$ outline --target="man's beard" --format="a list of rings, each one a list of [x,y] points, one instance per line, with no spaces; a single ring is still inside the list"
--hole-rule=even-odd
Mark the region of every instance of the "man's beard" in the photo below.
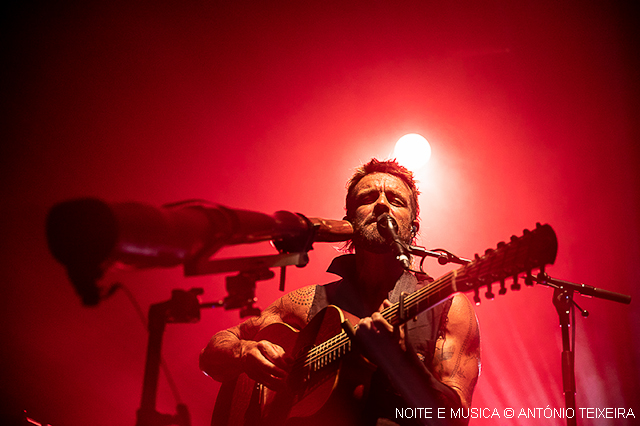
[[[354,224],[353,247],[357,250],[359,249],[378,254],[392,253],[392,242],[388,241],[379,233],[376,219],[370,219],[363,224],[359,223]],[[401,240],[407,244],[410,244],[410,238],[402,238],[402,232],[400,232]]]

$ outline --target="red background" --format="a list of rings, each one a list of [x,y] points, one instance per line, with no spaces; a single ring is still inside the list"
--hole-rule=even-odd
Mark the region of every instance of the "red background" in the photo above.
[[[253,2],[95,2],[72,4],[9,6],[3,14],[3,141],[0,152],[2,188],[1,241],[1,380],[3,413],[19,409],[56,426],[134,424],[141,391],[147,333],[123,291],[94,308],[84,308],[46,246],[44,224],[47,212],[54,203],[79,196],[154,204],[196,198],[267,213],[283,209],[321,217],[342,219],[344,186],[354,167],[374,156],[387,158],[398,138],[409,131],[423,134],[433,146],[432,162],[417,174],[422,192],[420,244],[429,248],[444,247],[468,258],[538,222],[551,223],[559,237],[559,254],[551,276],[633,295],[631,306],[577,296],[578,303],[592,313],[588,319],[577,318],[576,370],[578,407],[622,407],[640,416],[638,362],[640,350],[639,267],[638,47],[633,10],[615,2],[495,1],[481,2],[292,2],[278,5]],[[559,319],[551,303],[551,290],[538,286],[482,303],[477,311],[482,333],[483,371],[473,401],[478,408],[562,408]],[[197,354],[214,332],[239,322],[238,312],[206,311],[198,324],[167,326],[163,352],[195,426],[207,425],[218,385],[198,371]],[[171,288],[205,287],[204,301],[224,297],[223,276],[184,279],[180,268],[109,274],[103,285],[119,280],[129,288],[146,312],[150,304],[169,299]],[[337,251],[329,244],[316,244],[309,267],[288,272],[288,290],[333,279],[323,271]],[[158,410],[173,413],[176,404],[163,376],[159,385]],[[260,306],[265,307],[279,295],[275,279],[259,286]],[[475,420],[472,424],[562,424],[556,421],[523,419]],[[263,246],[247,246],[232,254],[264,253]],[[427,269],[436,277],[447,270],[428,260]],[[605,420],[584,420],[580,424],[607,424]]]

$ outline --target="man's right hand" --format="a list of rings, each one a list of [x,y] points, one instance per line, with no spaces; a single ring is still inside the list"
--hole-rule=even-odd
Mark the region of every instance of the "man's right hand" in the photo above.
[[[278,345],[265,340],[258,341],[242,340],[241,362],[244,372],[253,380],[264,385],[271,390],[278,391],[284,388],[290,365],[290,361],[287,357],[283,348]]]

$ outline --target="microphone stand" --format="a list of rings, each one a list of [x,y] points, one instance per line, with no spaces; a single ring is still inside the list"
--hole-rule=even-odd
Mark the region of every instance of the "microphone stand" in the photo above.
[[[469,259],[461,258],[445,249],[441,249],[427,250],[422,247],[417,246],[409,245],[409,250],[411,254],[422,257],[423,259],[428,256],[437,258],[439,265],[445,265],[448,263],[453,263],[463,265],[467,264],[471,262]]]
[[[159,413],[156,409],[156,399],[161,357],[162,340],[166,323],[192,323],[200,321],[200,304],[197,297],[204,292],[200,287],[188,291],[180,290],[173,290],[171,300],[151,305],[148,315],[148,342],[141,401],[141,405],[137,413],[136,426],[163,426],[168,425],[191,426],[191,419],[186,405],[179,402],[177,406],[177,414],[173,415]]]
[[[203,288],[194,288],[188,291],[174,289],[170,300],[151,305],[148,315],[148,341],[141,402],[137,415],[136,426],[165,426],[170,425],[191,426],[190,416],[186,404],[177,403],[177,415],[159,413],[156,409],[156,399],[161,357],[162,340],[166,323],[197,323],[200,319],[200,310],[206,308],[223,307],[228,310],[240,309],[240,317],[260,315],[260,310],[254,306],[256,281],[270,279],[275,275],[269,269],[276,266],[281,268],[280,283],[283,291],[286,266],[293,265],[303,268],[308,262],[307,251],[296,253],[283,253],[276,255],[214,260],[198,259],[185,265],[185,276],[192,276],[234,271],[240,271],[237,276],[226,277],[228,295],[223,300],[209,303],[199,303],[198,296],[204,293]]]
[[[540,272],[536,277],[532,277],[534,282],[554,288],[553,303],[559,316],[562,336],[563,348],[561,356],[563,387],[565,399],[566,414],[571,408],[573,416],[566,416],[568,426],[577,426],[576,411],[576,395],[574,354],[575,336],[575,323],[574,307],[580,310],[583,317],[588,317],[589,313],[581,308],[573,299],[574,292],[630,305],[631,296],[596,288],[582,284],[578,284],[567,281],[552,278],[544,272]],[[568,332],[572,322],[574,322],[572,333],[573,342]]]
[[[619,303],[630,304],[631,296],[606,290],[583,284],[579,284],[550,277],[546,272],[542,271],[535,276],[528,274],[525,280],[526,285],[533,285],[533,282],[554,288],[552,301],[558,314],[561,328],[563,347],[561,358],[563,385],[563,391],[565,398],[565,412],[568,426],[577,426],[576,411],[576,393],[574,356],[575,336],[575,323],[572,331],[572,337],[569,333],[571,323],[575,321],[574,307],[579,309],[583,317],[588,317],[589,312],[581,308],[573,299],[574,291],[586,296],[601,298]],[[459,257],[444,249],[436,249],[432,251],[416,246],[408,246],[411,254],[422,257],[422,263],[427,256],[438,258],[438,264],[456,263],[463,265],[468,264],[470,260]],[[516,290],[520,287],[515,281],[515,276],[512,290]],[[573,410],[571,417],[567,414],[569,409]]]

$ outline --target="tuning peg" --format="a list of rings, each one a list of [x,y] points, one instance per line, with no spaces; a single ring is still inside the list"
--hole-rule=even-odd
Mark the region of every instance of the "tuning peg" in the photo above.
[[[497,243],[497,248],[499,248],[499,249],[505,246],[507,244],[503,241],[501,241]]]
[[[519,283],[518,282],[518,276],[517,274],[513,276],[513,282],[511,286],[511,290],[513,291],[517,291],[520,290],[521,287]]]
[[[495,297],[495,295],[492,291],[492,285],[490,284],[487,285],[487,290],[485,293],[485,297],[490,300],[493,300]]]
[[[526,274],[525,281],[525,285],[529,286],[533,286],[534,285],[533,278],[531,271],[532,270],[528,270]]]
[[[486,249],[484,254],[486,255],[484,256],[492,254],[494,251],[493,249],[489,248],[487,249]]]
[[[510,238],[510,242],[516,242],[518,239],[519,238],[515,235],[512,235]]]
[[[475,304],[480,306],[481,300],[479,296],[479,290],[476,288],[474,291],[474,295],[473,299]]]
[[[505,283],[505,279],[503,278],[501,278],[500,281],[500,288],[498,293],[499,295],[503,295],[506,294],[507,291]]]
[[[525,235],[525,236],[531,233],[531,231],[530,230],[525,228],[523,231],[523,235]]]

